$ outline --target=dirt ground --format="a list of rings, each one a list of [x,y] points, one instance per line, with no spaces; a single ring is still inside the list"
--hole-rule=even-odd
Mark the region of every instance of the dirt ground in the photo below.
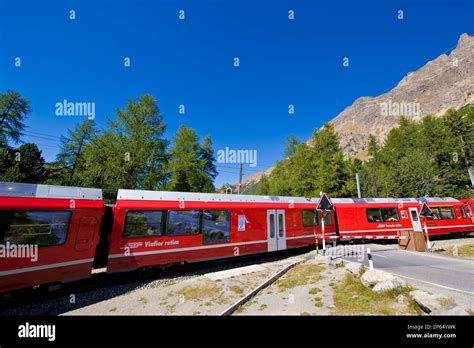
[[[318,256],[314,251],[307,254],[287,258],[282,260],[206,274],[198,277],[149,287],[140,288],[118,296],[64,313],[64,315],[218,315],[230,306],[268,279],[292,263],[300,262],[270,286],[261,290],[254,298],[236,311],[233,315],[320,315],[343,314],[419,314],[413,309],[409,298],[396,293],[381,296],[362,286],[357,275],[349,273],[340,261]]]

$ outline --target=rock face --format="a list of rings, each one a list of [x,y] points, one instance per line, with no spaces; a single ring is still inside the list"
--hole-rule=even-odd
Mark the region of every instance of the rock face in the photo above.
[[[365,286],[369,287],[376,285],[376,284],[381,282],[388,281],[394,278],[395,277],[391,274],[384,271],[373,269],[374,270],[369,270],[364,273],[361,277],[361,281]]]
[[[358,263],[352,262],[347,262],[345,266],[346,271],[347,271],[355,276],[358,276],[360,273],[362,265]]]
[[[407,285],[405,281],[397,277],[395,277],[388,280],[380,282],[375,285],[372,290],[375,292],[381,292],[388,291],[405,287]]]
[[[439,116],[444,114],[449,108],[457,109],[474,102],[474,37],[463,33],[459,38],[457,46],[449,55],[443,54],[428,63],[417,71],[408,73],[395,87],[386,93],[376,97],[360,97],[331,121],[340,136],[341,147],[345,154],[362,159],[367,157],[367,149],[369,133],[375,136],[382,144],[391,128],[397,127],[399,117],[403,115],[412,119],[417,120],[428,114]],[[243,188],[248,187],[256,184],[264,173],[255,173],[243,181]],[[266,175],[270,174],[274,167],[265,171]]]
[[[426,313],[430,313],[439,309],[442,307],[441,301],[446,300],[446,298],[442,296],[429,294],[430,293],[420,290],[410,291],[410,294],[417,303]]]
[[[450,108],[458,109],[474,101],[474,37],[466,34],[462,34],[455,49],[448,55],[444,54],[431,61],[415,72],[408,73],[395,87],[386,93],[376,97],[361,97],[339,114],[336,118],[331,121],[341,138],[341,145],[345,153],[354,156],[364,157],[363,151],[367,145],[369,134],[375,135],[382,144],[389,130],[397,125],[399,117],[403,115],[413,119],[417,120],[428,114],[437,115],[442,115]]]

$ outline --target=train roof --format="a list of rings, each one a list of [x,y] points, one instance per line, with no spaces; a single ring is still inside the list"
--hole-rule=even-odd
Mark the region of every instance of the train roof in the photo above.
[[[16,183],[0,182],[0,197],[22,197],[62,199],[74,199],[97,200],[102,200],[102,189],[90,188],[71,187],[50,185]]]
[[[421,198],[331,198],[332,203],[337,204],[351,204],[358,203],[360,204],[375,203],[379,204],[384,203],[417,203],[421,202],[434,203],[447,203],[460,202],[456,199],[451,197],[425,197]],[[315,198],[311,200],[314,202],[318,202],[320,198]]]
[[[217,202],[245,202],[268,203],[313,203],[310,199],[302,197],[272,196],[254,195],[225,194],[209,193],[169,192],[171,191],[157,191],[135,190],[120,189],[118,191],[117,200],[149,200],[172,201],[181,201],[179,200],[190,201]]]

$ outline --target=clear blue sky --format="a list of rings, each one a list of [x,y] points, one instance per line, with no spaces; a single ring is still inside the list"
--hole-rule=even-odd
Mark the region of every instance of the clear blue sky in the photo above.
[[[208,134],[212,136],[216,151],[227,147],[234,149],[253,149],[258,151],[258,164],[256,168],[245,167],[245,175],[264,169],[282,157],[286,137],[292,135],[306,141],[313,129],[330,120],[360,96],[378,95],[393,87],[405,74],[418,68],[454,46],[462,32],[473,33],[474,7],[472,0],[421,1],[314,1],[242,0],[236,1],[214,0],[146,0],[136,1],[102,0],[50,1],[0,0],[0,92],[10,89],[17,91],[31,100],[33,112],[27,120],[28,131],[57,137],[84,119],[80,117],[59,117],[55,115],[55,103],[62,100],[96,102],[96,123],[104,128],[117,107],[123,107],[127,99],[150,93],[155,97],[164,115],[167,128],[166,137],[171,138],[181,123],[194,128],[201,137]],[[53,161],[58,149],[56,139],[44,137],[23,137],[23,141],[38,142],[46,160]],[[218,167],[220,172],[215,185],[238,180],[238,165],[224,164]],[[131,68],[123,67],[123,57],[131,57]],[[186,105],[186,115],[177,114],[180,103]],[[185,10],[186,19],[181,22],[178,18],[179,9]],[[350,58],[350,68],[342,67],[343,57]],[[233,67],[233,57],[240,57],[240,68]],[[288,115],[288,104],[295,105],[295,115]],[[404,20],[397,20],[397,10],[404,10]],[[76,10],[76,20],[69,20],[70,9]],[[289,9],[295,10],[295,20],[288,20]],[[15,57],[21,57],[22,68],[15,67]]]

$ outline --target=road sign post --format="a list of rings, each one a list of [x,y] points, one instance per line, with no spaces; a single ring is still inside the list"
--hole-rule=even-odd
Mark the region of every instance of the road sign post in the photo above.
[[[426,203],[427,202],[424,202],[421,209],[420,214],[421,217],[423,217],[424,229],[425,234],[426,238],[427,248],[428,252],[432,252],[427,225],[427,218],[433,216],[433,214],[431,210]]]
[[[325,213],[329,211],[333,211],[334,209],[333,205],[326,193],[321,192],[320,198],[317,207],[315,209],[321,213],[321,222],[322,236],[322,240],[323,256],[325,253],[326,248],[325,239]]]

